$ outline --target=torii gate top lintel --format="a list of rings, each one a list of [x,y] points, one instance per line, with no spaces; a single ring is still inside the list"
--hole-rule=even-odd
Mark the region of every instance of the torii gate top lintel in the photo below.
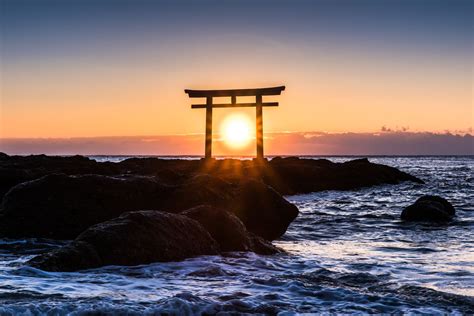
[[[212,153],[212,109],[215,108],[240,107],[256,107],[256,129],[257,159],[263,160],[263,118],[262,107],[267,106],[278,106],[278,102],[262,102],[262,96],[275,95],[279,95],[285,90],[285,86],[249,89],[236,89],[214,90],[195,90],[185,89],[185,93],[189,95],[190,98],[206,98],[206,104],[194,104],[190,107],[194,108],[206,108],[206,130],[205,153],[205,158],[210,160]],[[255,96],[256,98],[254,103],[237,103],[237,96]],[[214,104],[212,98],[214,97],[231,97],[231,103],[218,104]]]
[[[273,95],[280,95],[281,91],[285,91],[285,86],[279,86],[275,87],[264,88],[242,89],[235,89],[213,90],[197,90],[185,89],[185,93],[189,95],[190,98],[209,97],[225,97],[240,96]]]

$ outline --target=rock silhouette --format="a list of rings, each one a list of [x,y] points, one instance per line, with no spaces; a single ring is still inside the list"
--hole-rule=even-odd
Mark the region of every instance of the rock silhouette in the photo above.
[[[196,176],[181,184],[172,186],[161,184],[157,177],[145,176],[125,176],[115,177],[96,175],[88,175],[70,176],[62,174],[46,175],[39,179],[23,183],[10,190],[3,200],[0,210],[0,234],[7,237],[38,237],[58,239],[73,239],[90,226],[118,216],[127,211],[147,209],[163,210],[175,213],[200,205],[205,204],[223,208],[232,212],[243,222],[249,231],[269,240],[280,237],[298,214],[297,208],[268,186],[261,182],[250,181],[233,184],[209,175]]]
[[[244,224],[249,231],[268,240],[273,240],[283,235],[291,222],[295,219],[298,214],[298,209],[286,200],[277,192],[261,181],[253,180],[242,180],[232,183],[211,175],[201,174],[194,177],[185,182],[170,194],[164,209],[176,212],[199,205],[206,204],[225,209],[235,214]]]
[[[233,214],[223,209],[216,208],[208,205],[201,205],[180,213],[197,221],[209,232],[211,236],[219,245],[220,251],[251,251],[262,254],[271,254],[279,252],[279,250],[267,241],[247,231],[247,230],[243,223]]]
[[[156,181],[154,177],[138,176],[113,177],[97,175],[86,175],[70,176],[63,174],[51,174],[38,179],[20,184],[10,190],[3,200],[0,210],[0,232],[3,236],[16,238],[23,237],[39,237],[57,239],[73,239],[90,226],[118,216],[126,211],[145,209],[159,209],[163,200],[170,189]]]
[[[407,221],[427,221],[442,222],[449,221],[453,218],[455,214],[455,210],[451,203],[445,199],[438,196],[427,195],[421,197],[415,201],[415,203],[407,207],[402,211],[401,215],[401,219]]]
[[[281,237],[298,214],[296,206],[288,202],[282,195],[327,190],[349,190],[381,184],[396,184],[403,181],[424,182],[419,179],[392,167],[371,163],[366,158],[340,163],[334,163],[325,159],[275,158],[269,161],[259,161],[226,159],[194,160],[143,158],[131,158],[118,163],[95,161],[86,157],[10,156],[0,152],[0,237],[40,237],[58,239],[75,239],[69,245],[32,259],[30,263],[39,268],[55,271],[68,271],[91,268],[109,264],[130,265],[161,261],[178,260],[204,254],[215,254],[225,251],[252,251],[262,254],[272,254],[280,251],[268,241]],[[418,201],[418,206],[428,204],[440,214],[451,214],[449,209],[441,200]],[[408,218],[413,215],[401,215]]]
[[[40,155],[22,156],[9,156],[2,153],[0,157],[0,197],[15,185],[29,180],[33,180],[49,174],[62,173],[69,175],[95,174],[100,175],[121,175],[126,174],[154,176],[159,178],[162,183],[171,184],[177,184],[198,174],[207,174],[217,176],[230,182],[234,182],[244,179],[261,179],[281,194],[289,194],[304,193],[325,190],[347,190],[382,184],[394,184],[404,181],[424,182],[420,179],[391,167],[378,164],[371,163],[366,159],[358,159],[344,163],[334,163],[325,159],[301,159],[297,157],[282,158],[276,157],[264,164],[258,164],[253,161],[230,159],[205,161],[199,160],[162,159],[154,158],[130,158],[118,163],[106,162],[98,162],[83,156],[61,157]]]
[[[218,253],[218,245],[205,229],[197,221],[182,215],[156,211],[136,211],[123,214],[117,218],[91,226],[68,245],[36,257],[29,261],[29,265],[48,271],[73,271],[94,268],[109,265],[136,265],[157,262],[176,261],[200,255],[212,255]]]

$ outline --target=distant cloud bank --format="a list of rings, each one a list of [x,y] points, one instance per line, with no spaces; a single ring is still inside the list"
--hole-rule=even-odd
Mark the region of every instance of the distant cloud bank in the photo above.
[[[379,133],[340,133],[306,132],[271,133],[265,135],[265,151],[267,155],[474,155],[474,137],[471,133],[461,134],[398,131],[384,130]],[[203,155],[204,135],[168,135],[166,136],[135,136],[113,137],[69,138],[8,138],[0,139],[0,151],[10,154],[34,154],[67,155],[71,154],[92,155]],[[222,140],[216,139],[214,143],[214,152],[218,155],[254,155],[254,143],[238,151],[226,147]]]

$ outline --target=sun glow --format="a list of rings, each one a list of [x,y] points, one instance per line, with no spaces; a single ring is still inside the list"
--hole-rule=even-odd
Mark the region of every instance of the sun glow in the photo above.
[[[228,146],[235,148],[241,148],[246,146],[251,140],[251,125],[249,119],[245,115],[241,114],[235,114],[229,116],[222,121],[221,130],[222,138]]]

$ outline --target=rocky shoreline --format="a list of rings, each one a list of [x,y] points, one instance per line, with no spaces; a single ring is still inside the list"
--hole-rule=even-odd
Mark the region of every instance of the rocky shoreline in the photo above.
[[[229,159],[212,161],[147,158],[131,158],[118,163],[98,162],[83,156],[59,157],[41,155],[33,156],[9,156],[0,152],[0,237],[16,238],[35,237],[73,240],[70,244],[32,259],[29,264],[45,270],[58,271],[71,271],[109,265],[133,265],[161,261],[174,261],[205,254],[216,254],[228,251],[251,251],[262,254],[270,254],[280,252],[270,241],[282,236],[298,214],[298,209],[286,200],[283,195],[329,190],[350,190],[382,184],[395,184],[405,181],[424,183],[419,179],[392,167],[372,163],[365,159],[358,159],[342,163],[335,163],[324,159],[274,158],[267,162]]]

